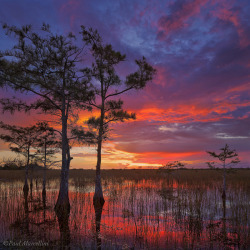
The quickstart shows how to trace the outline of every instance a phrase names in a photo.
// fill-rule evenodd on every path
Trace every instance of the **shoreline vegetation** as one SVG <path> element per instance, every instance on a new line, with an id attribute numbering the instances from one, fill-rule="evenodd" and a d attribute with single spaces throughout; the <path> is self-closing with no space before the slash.
<path id="1" fill-rule="evenodd" d="M 67 219 L 58 217 L 54 208 L 60 185 L 60 170 L 48 169 L 46 175 L 46 192 L 43 194 L 43 170 L 37 170 L 33 172 L 32 179 L 34 184 L 28 195 L 23 194 L 22 187 L 25 174 L 25 170 L 0 170 L 1 197 L 0 208 L 0 249 L 1 242 L 20 240 L 30 241 L 39 239 L 48 244 L 50 248 L 57 249 L 111 249 L 115 247 L 115 249 L 201 249 L 246 249 L 250 242 L 249 219 L 250 169 L 233 169 L 227 172 L 227 194 L 226 199 L 221 197 L 223 174 L 223 169 L 179 169 L 175 170 L 163 169 L 107 169 L 101 171 L 104 198 L 107 200 L 102 208 L 98 210 L 92 202 L 95 188 L 95 170 L 72 169 L 69 174 L 69 201 L 73 205 Z"/>
<path id="2" fill-rule="evenodd" d="M 222 176 L 223 169 L 210 169 L 206 168 L 192 169 L 184 168 L 186 169 L 180 169 L 174 170 L 170 172 L 166 169 L 102 169 L 102 175 L 103 179 L 122 178 L 126 179 L 130 178 L 135 179 L 148 179 L 160 177 L 161 179 L 164 175 L 167 178 L 177 178 L 181 181 L 187 179 L 187 180 L 192 179 L 196 181 L 212 178 L 220 180 Z M 229 181 L 233 180 L 237 181 L 241 179 L 244 180 L 250 179 L 250 168 L 233 168 L 229 169 L 227 177 Z M 25 175 L 25 170 L 23 169 L 7 170 L 9 169 L 0 169 L 0 181 L 8 180 L 19 179 L 23 180 Z M 95 169 L 71 169 L 69 177 L 74 179 L 78 179 L 95 178 Z M 47 179 L 55 179 L 60 178 L 60 169 L 47 169 Z M 33 172 L 33 179 L 39 179 L 43 177 L 43 169 L 38 169 Z"/>

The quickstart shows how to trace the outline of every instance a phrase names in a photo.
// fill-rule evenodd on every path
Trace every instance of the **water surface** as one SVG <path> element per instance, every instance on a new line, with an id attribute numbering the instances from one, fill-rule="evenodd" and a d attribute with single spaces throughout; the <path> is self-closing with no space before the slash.
<path id="1" fill-rule="evenodd" d="M 70 199 L 71 209 L 69 217 L 61 221 L 54 212 L 54 207 L 58 194 L 59 178 L 48 178 L 46 185 L 46 197 L 42 195 L 42 180 L 38 175 L 34 180 L 33 190 L 26 197 L 22 191 L 24 181 L 20 178 L 2 180 L 0 184 L 0 240 L 2 248 L 13 244 L 25 246 L 29 249 L 39 246 L 48 247 L 56 249 L 64 248 L 79 249 L 214 249 L 222 248 L 229 249 L 245 249 L 250 246 L 250 211 L 249 207 L 250 203 L 249 183 L 239 176 L 231 179 L 228 183 L 227 194 L 227 199 L 223 201 L 221 197 L 221 178 L 215 172 L 214 177 L 202 175 L 200 179 L 192 176 L 201 174 L 197 172 L 189 173 L 180 172 L 168 174 L 162 171 L 153 170 L 152 173 L 133 176 L 133 172 L 125 176 L 108 174 L 103 179 L 103 188 L 106 202 L 102 208 L 94 208 L 92 201 L 94 189 L 93 178 L 86 176 L 82 171 L 70 178 Z"/>

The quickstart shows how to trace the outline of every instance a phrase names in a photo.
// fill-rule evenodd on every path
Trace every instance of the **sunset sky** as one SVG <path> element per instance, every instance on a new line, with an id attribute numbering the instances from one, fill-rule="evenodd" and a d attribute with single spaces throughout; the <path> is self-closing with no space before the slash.
<path id="1" fill-rule="evenodd" d="M 205 161 L 211 160 L 205 150 L 217 151 L 227 143 L 238 152 L 241 162 L 239 166 L 245 167 L 250 166 L 250 8 L 250 2 L 246 0 L 175 0 L 166 1 L 138 0 L 110 0 L 104 1 L 93 0 L 89 1 L 83 0 L 2 0 L 0 10 L 0 22 L 18 26 L 32 24 L 37 31 L 43 22 L 50 24 L 52 30 L 62 34 L 66 34 L 71 31 L 77 35 L 80 30 L 80 25 L 97 29 L 106 43 L 111 43 L 115 49 L 127 55 L 126 61 L 120 65 L 119 70 L 122 77 L 136 70 L 134 60 L 143 56 L 157 69 L 157 74 L 144 90 L 130 92 L 121 97 L 124 101 L 124 108 L 137 114 L 137 120 L 132 122 L 117 124 L 113 125 L 113 139 L 104 144 L 103 153 L 103 168 L 115 168 L 158 167 L 167 162 L 178 160 L 186 163 L 188 167 L 206 167 Z M 73 159 L 71 168 L 95 168 L 96 160 L 96 147 L 73 147 L 72 152 Z M 1 120 L 7 123 L 19 125 L 30 125 L 39 118 L 16 113 L 15 115 L 1 114 Z M 12 48 L 13 42 L 0 28 L 0 50 Z M 11 155 L 6 144 L 0 141 L 0 160 Z M 0 90 L 2 97 L 13 93 Z"/>

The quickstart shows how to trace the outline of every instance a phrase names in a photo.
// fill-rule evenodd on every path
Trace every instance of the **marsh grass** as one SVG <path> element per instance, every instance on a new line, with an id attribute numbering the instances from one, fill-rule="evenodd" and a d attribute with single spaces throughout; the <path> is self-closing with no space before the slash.
<path id="1" fill-rule="evenodd" d="M 179 170 L 170 174 L 162 170 L 106 170 L 102 171 L 104 193 L 106 201 L 103 208 L 100 222 L 96 221 L 95 211 L 92 202 L 93 197 L 95 172 L 91 170 L 72 170 L 70 174 L 70 194 L 71 212 L 65 227 L 67 231 L 59 230 L 58 221 L 53 209 L 58 193 L 60 171 L 56 170 L 48 170 L 47 179 L 46 204 L 43 203 L 42 190 L 42 171 L 34 172 L 33 178 L 37 181 L 34 187 L 32 196 L 28 196 L 26 210 L 22 189 L 24 177 L 24 171 L 11 171 L 5 170 L 0 172 L 0 242 L 9 239 L 14 240 L 25 239 L 31 241 L 42 239 L 56 249 L 67 243 L 69 247 L 81 249 L 95 249 L 97 245 L 101 244 L 103 249 L 198 249 L 216 249 L 221 248 L 246 249 L 250 244 L 250 182 L 249 184 L 250 170 L 239 169 L 228 176 L 228 196 L 224 205 L 221 198 L 221 172 L 214 170 Z M 99 222 L 100 230 L 95 228 Z"/>

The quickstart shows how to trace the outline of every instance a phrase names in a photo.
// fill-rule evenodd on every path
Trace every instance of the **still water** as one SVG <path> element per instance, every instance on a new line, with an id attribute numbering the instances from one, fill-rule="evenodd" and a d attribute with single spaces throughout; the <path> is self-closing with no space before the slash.
<path id="1" fill-rule="evenodd" d="M 103 180 L 104 197 L 106 201 L 103 207 L 95 209 L 92 203 L 94 189 L 93 180 L 79 176 L 70 179 L 70 190 L 69 194 L 71 207 L 70 216 L 61 222 L 54 212 L 54 206 L 58 195 L 59 179 L 48 179 L 46 185 L 46 196 L 42 194 L 42 178 L 35 178 L 32 191 L 26 197 L 23 192 L 23 181 L 19 179 L 11 180 L 2 180 L 0 184 L 0 249 L 34 249 L 38 248 L 51 249 L 246 249 L 250 247 L 250 199 L 249 184 L 242 182 L 228 184 L 227 191 L 227 198 L 223 201 L 221 197 L 221 178 L 214 180 L 210 177 L 204 181 L 196 181 L 191 178 L 181 178 L 176 174 L 172 175 L 154 172 L 154 175 L 133 178 L 133 176 L 120 178 L 112 176 Z"/>

